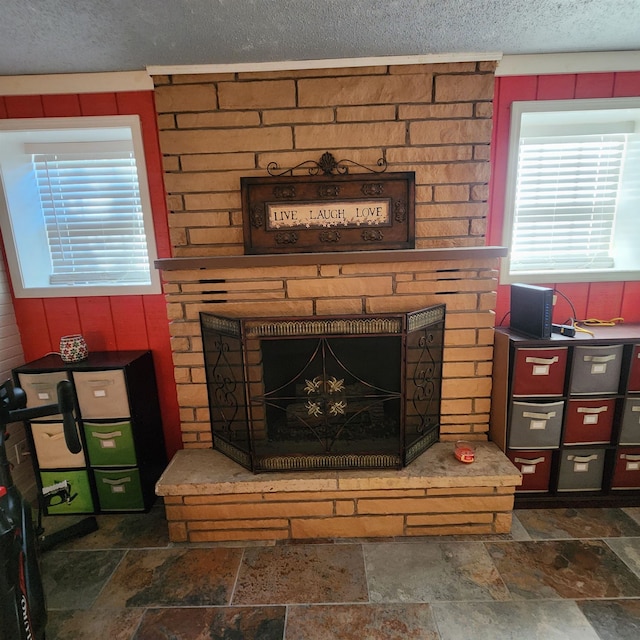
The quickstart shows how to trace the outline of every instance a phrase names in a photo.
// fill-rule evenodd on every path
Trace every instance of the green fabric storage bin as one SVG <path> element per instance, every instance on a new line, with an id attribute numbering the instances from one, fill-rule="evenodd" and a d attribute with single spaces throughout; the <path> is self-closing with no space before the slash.
<path id="1" fill-rule="evenodd" d="M 67 480 L 69 484 L 69 490 L 71 498 L 70 502 L 63 502 L 59 496 L 53 496 L 53 503 L 47 507 L 47 514 L 52 515 L 59 515 L 85 513 L 91 513 L 95 512 L 89 479 L 88 470 L 62 470 L 60 471 L 41 471 L 40 476 L 43 488 L 49 487 Z"/>
<path id="2" fill-rule="evenodd" d="M 94 469 L 98 496 L 101 510 L 106 511 L 112 510 L 117 511 L 144 510 L 144 503 L 139 470 L 134 468 L 115 470 L 106 470 Z"/>
<path id="3" fill-rule="evenodd" d="M 85 422 L 84 426 L 88 455 L 91 466 L 124 466 L 128 465 L 135 466 L 137 463 L 131 423 L 127 422 L 101 424 Z"/>

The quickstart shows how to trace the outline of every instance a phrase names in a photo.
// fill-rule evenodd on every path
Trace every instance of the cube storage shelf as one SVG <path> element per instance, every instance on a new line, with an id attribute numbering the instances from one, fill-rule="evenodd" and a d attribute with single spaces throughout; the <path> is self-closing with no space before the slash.
<path id="1" fill-rule="evenodd" d="M 51 515 L 110 512 L 147 511 L 155 500 L 155 484 L 167 464 L 152 354 L 148 351 L 93 352 L 86 361 L 64 364 L 58 355 L 52 354 L 13 369 L 14 382 L 26 392 L 27 407 L 40 406 L 55 402 L 57 383 L 61 380 L 71 380 L 74 389 L 76 422 L 82 445 L 82 452 L 73 455 L 66 447 L 61 416 L 50 416 L 29 422 L 26 428 L 39 489 L 66 481 L 69 487 L 68 501 L 58 495 L 47 501 L 46 512 Z"/>
<path id="2" fill-rule="evenodd" d="M 522 474 L 523 481 L 516 493 L 516 504 L 520 507 L 586 505 L 597 503 L 624 505 L 640 505 L 640 325 L 623 325 L 589 328 L 593 335 L 578 332 L 574 338 L 554 334 L 550 339 L 537 339 L 526 337 L 510 329 L 497 328 L 495 334 L 493 380 L 490 437 L 507 455 Z"/>

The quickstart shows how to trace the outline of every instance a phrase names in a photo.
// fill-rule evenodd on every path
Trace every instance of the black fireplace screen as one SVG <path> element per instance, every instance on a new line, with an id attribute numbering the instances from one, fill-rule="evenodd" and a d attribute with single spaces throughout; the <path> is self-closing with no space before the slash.
<path id="1" fill-rule="evenodd" d="M 411 313 L 322 318 L 272 319 L 262 318 L 241 320 L 200 313 L 213 441 L 213 446 L 247 468 L 256 472 L 304 469 L 401 468 L 438 440 L 444 321 L 444 304 Z"/>

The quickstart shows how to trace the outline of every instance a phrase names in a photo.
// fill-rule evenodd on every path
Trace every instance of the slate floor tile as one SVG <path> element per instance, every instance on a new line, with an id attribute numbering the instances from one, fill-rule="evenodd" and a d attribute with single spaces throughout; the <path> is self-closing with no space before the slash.
<path id="1" fill-rule="evenodd" d="M 588 600 L 578 602 L 578 605 L 586 617 L 597 632 L 601 640 L 638 640 L 640 636 L 640 600 Z"/>
<path id="2" fill-rule="evenodd" d="M 529 509 L 516 511 L 517 517 L 532 539 L 560 539 L 573 538 L 577 539 L 590 538 L 603 538 L 625 536 L 640 536 L 640 524 L 622 510 L 617 508 L 570 509 Z"/>
<path id="3" fill-rule="evenodd" d="M 515 512 L 512 516 L 512 520 L 511 535 L 513 540 L 530 540 L 531 536 L 520 520 Z"/>
<path id="4" fill-rule="evenodd" d="M 41 568 L 46 599 L 48 609 L 87 609 L 92 605 L 124 556 L 126 552 L 122 550 L 118 551 L 75 551 L 53 550 L 42 555 Z"/>
<path id="5" fill-rule="evenodd" d="M 440 640 L 429 604 L 404 604 L 390 603 L 384 604 L 333 605 L 298 605 L 289 607 L 286 629 L 286 640 L 325 640 L 332 638 L 343 640 Z"/>
<path id="6" fill-rule="evenodd" d="M 622 511 L 640 525 L 640 507 L 627 507 L 622 509 Z"/>
<path id="7" fill-rule="evenodd" d="M 432 605 L 434 615 L 442 640 L 600 640 L 596 632 L 574 602 L 570 601 L 509 602 L 437 603 Z"/>
<path id="8" fill-rule="evenodd" d="M 105 609 L 73 610 L 49 611 L 46 633 L 46 640 L 95 640 L 103 638 L 110 640 L 130 640 L 140 624 L 144 609 L 123 609 L 117 610 Z"/>
<path id="9" fill-rule="evenodd" d="M 129 550 L 96 605 L 111 608 L 161 606 L 207 606 L 228 604 L 242 554 L 242 549 L 215 548 L 211 549 L 137 549 Z"/>
<path id="10" fill-rule="evenodd" d="M 131 640 L 282 640 L 284 635 L 285 607 L 226 607 L 204 608 L 178 608 L 150 609 L 145 613 L 141 625 Z"/>
<path id="11" fill-rule="evenodd" d="M 362 550 L 361 545 L 339 544 L 296 545 L 265 548 L 246 548 L 233 598 L 233 604 L 258 604 L 365 602 L 368 598 Z"/>
<path id="12" fill-rule="evenodd" d="M 364 545 L 365 559 L 371 602 L 430 602 L 446 600 L 505 600 L 511 597 L 482 542 L 454 542 L 448 543 L 405 543 Z"/>
<path id="13" fill-rule="evenodd" d="M 640 579 L 640 538 L 613 538 L 605 540 L 607 544 L 625 563 Z"/>
<path id="14" fill-rule="evenodd" d="M 169 545 L 168 529 L 163 506 L 155 506 L 147 513 L 131 513 L 124 517 L 120 514 L 100 514 L 95 516 L 98 524 L 97 530 L 84 536 L 67 541 L 55 548 L 58 549 L 103 549 L 165 547 Z M 43 526 L 46 533 L 55 531 L 69 524 L 69 518 L 62 516 L 48 516 L 43 518 Z"/>
<path id="15" fill-rule="evenodd" d="M 558 540 L 548 541 L 486 542 L 486 546 L 498 570 L 514 599 L 600 598 L 640 597 L 640 580 L 604 542 L 599 540 Z"/>

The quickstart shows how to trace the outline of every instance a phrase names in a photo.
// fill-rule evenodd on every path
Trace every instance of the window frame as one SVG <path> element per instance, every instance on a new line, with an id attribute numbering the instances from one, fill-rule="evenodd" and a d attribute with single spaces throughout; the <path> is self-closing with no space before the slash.
<path id="1" fill-rule="evenodd" d="M 144 232 L 147 247 L 149 283 L 116 283 L 107 280 L 104 284 L 60 284 L 44 282 L 45 274 L 40 273 L 49 260 L 48 245 L 44 231 L 44 222 L 35 185 L 18 184 L 14 177 L 5 176 L 0 162 L 0 225 L 15 298 L 37 298 L 135 295 L 156 294 L 161 293 L 160 275 L 153 262 L 158 258 L 140 118 L 136 115 L 75 117 L 0 119 L 0 136 L 6 133 L 24 141 L 40 143 L 49 140 L 51 132 L 65 132 L 58 135 L 64 141 L 66 131 L 71 142 L 83 139 L 81 132 L 95 133 L 92 139 L 96 142 L 108 140 L 113 131 L 125 129 L 130 131 L 136 166 Z M 15 168 L 27 174 L 26 159 L 15 161 Z M 23 198 L 28 205 L 16 212 L 15 202 Z M 24 256 L 32 240 L 34 248 L 28 256 Z M 35 266 L 30 263 L 33 255 L 39 256 Z"/>
<path id="2" fill-rule="evenodd" d="M 522 116 L 529 113 L 553 113 L 557 117 L 564 112 L 634 110 L 640 114 L 640 97 L 623 98 L 515 101 L 511 105 L 511 117 L 506 178 L 505 183 L 505 199 L 502 232 L 502 244 L 511 250 L 515 214 Z M 554 271 L 549 270 L 510 272 L 511 260 L 510 254 L 502 260 L 500 272 L 500 284 L 549 282 L 556 283 L 579 282 L 616 281 L 636 280 L 640 278 L 640 256 L 636 259 L 629 257 L 630 252 L 627 246 L 621 250 L 620 254 L 626 256 L 621 267 L 578 270 L 571 269 Z M 615 226 L 619 227 L 613 234 L 613 240 L 623 238 L 630 233 L 637 239 L 640 239 L 640 233 L 629 221 L 631 207 L 627 204 L 625 208 L 616 212 Z M 635 136 L 640 135 L 640 125 L 636 124 Z"/>

